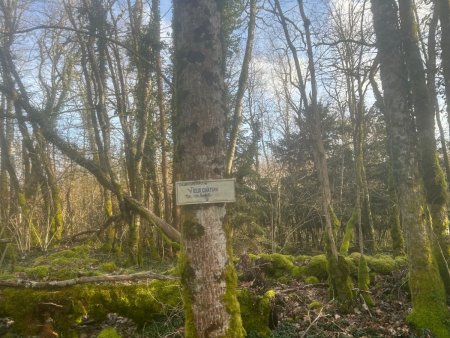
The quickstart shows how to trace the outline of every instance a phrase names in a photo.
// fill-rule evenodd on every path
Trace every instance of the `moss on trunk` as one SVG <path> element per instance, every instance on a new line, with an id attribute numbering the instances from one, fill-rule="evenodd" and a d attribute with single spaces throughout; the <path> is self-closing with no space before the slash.
<path id="1" fill-rule="evenodd" d="M 364 255 L 360 255 L 358 271 L 358 283 L 359 289 L 363 298 L 365 302 L 368 306 L 373 306 L 374 302 L 369 292 L 370 277 L 369 276 L 369 269 Z"/>
<path id="2" fill-rule="evenodd" d="M 356 209 L 354 209 L 350 218 L 345 227 L 344 238 L 343 236 L 342 242 L 340 248 L 340 254 L 345 256 L 348 255 L 348 250 L 352 240 L 354 228 L 355 228 L 355 224 L 357 221 L 358 215 Z"/>
<path id="3" fill-rule="evenodd" d="M 337 260 L 332 256 L 328 256 L 328 270 L 330 289 L 333 298 L 337 300 L 338 307 L 341 312 L 346 313 L 350 311 L 353 304 L 354 296 L 352 289 L 353 289 L 353 284 L 350 275 L 350 266 L 349 264 L 342 255 L 339 255 Z"/>

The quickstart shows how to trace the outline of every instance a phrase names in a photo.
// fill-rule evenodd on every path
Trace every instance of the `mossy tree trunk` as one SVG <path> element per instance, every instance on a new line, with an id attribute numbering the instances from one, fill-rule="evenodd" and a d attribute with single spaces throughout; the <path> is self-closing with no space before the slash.
<path id="1" fill-rule="evenodd" d="M 378 51 L 381 67 L 381 78 L 384 94 L 384 105 L 392 133 L 392 148 L 393 170 L 399 198 L 399 203 L 408 252 L 409 268 L 409 281 L 413 306 L 413 311 L 408 317 L 409 321 L 417 327 L 430 329 L 438 337 L 450 337 L 450 326 L 445 322 L 450 318 L 450 314 L 446 305 L 446 296 L 444 286 L 438 269 L 436 260 L 432 252 L 431 234 L 428 229 L 431 221 L 428 211 L 424 185 L 419 170 L 418 157 L 420 153 L 414 143 L 414 129 L 407 100 L 408 96 L 408 89 L 405 74 L 406 68 L 403 58 L 403 52 L 401 42 L 401 35 L 398 25 L 398 15 L 397 6 L 394 0 L 372 0 L 372 8 Z"/>
<path id="2" fill-rule="evenodd" d="M 37 141 L 36 149 L 41 163 L 43 174 L 45 178 L 45 182 L 41 182 L 46 186 L 41 188 L 42 194 L 47 196 L 49 202 L 48 205 L 47 216 L 50 227 L 49 226 L 48 240 L 52 240 L 58 243 L 62 238 L 64 222 L 62 202 L 60 190 L 57 180 L 56 174 L 54 170 L 49 152 L 48 145 L 39 128 L 35 123 L 33 126 L 34 130 L 34 134 Z"/>
<path id="3" fill-rule="evenodd" d="M 400 217 L 400 212 L 398 194 L 394 177 L 392 148 L 393 144 L 392 143 L 393 138 L 391 125 L 390 122 L 390 116 L 388 115 L 385 107 L 384 98 L 375 79 L 375 74 L 379 60 L 376 60 L 369 75 L 371 84 L 376 100 L 376 102 L 384 117 L 386 128 L 386 143 L 387 153 L 389 157 L 388 168 L 388 176 L 389 208 L 389 218 L 393 255 L 398 256 L 405 254 L 405 246 L 404 239 Z"/>
<path id="4" fill-rule="evenodd" d="M 434 118 L 435 120 L 434 98 L 430 97 L 430 93 L 426 83 L 425 72 L 419 48 L 418 26 L 415 19 L 414 12 L 414 6 L 411 0 L 403 0 L 399 2 L 399 10 L 401 21 L 401 27 L 403 34 L 403 41 L 405 48 L 405 57 L 409 80 L 414 114 L 416 123 L 419 151 L 419 163 L 425 187 L 427 201 L 432 219 L 433 228 L 441 246 L 446 246 L 446 236 L 448 232 L 447 201 L 447 184 L 444 173 L 439 163 L 436 145 Z"/>
<path id="5" fill-rule="evenodd" d="M 445 137 L 444 129 L 441 122 L 439 102 L 437 95 L 436 80 L 437 67 L 436 54 L 437 56 L 436 46 L 437 26 L 439 14 L 439 6 L 434 3 L 433 14 L 429 27 L 427 48 L 428 46 L 427 71 L 427 83 L 430 99 L 434 104 L 435 117 L 438 125 L 445 170 L 446 172 L 447 183 L 450 182 L 450 167 Z M 441 229 L 444 233 L 443 235 L 438 237 L 442 251 L 446 259 L 448 260 L 450 256 L 450 239 L 448 231 L 448 219 L 447 222 L 447 229 Z M 443 67 L 447 61 L 442 60 Z M 447 208 L 441 210 L 441 212 L 446 212 Z M 442 55 L 444 58 L 444 50 L 442 50 Z M 441 34 L 445 34 L 443 31 Z M 450 12 L 448 12 L 449 16 Z"/>
<path id="6" fill-rule="evenodd" d="M 225 174 L 225 88 L 223 66 L 223 47 L 221 39 L 222 21 L 221 2 L 213 0 L 201 0 L 193 1 L 175 0 L 174 5 L 175 85 L 177 114 L 176 131 L 179 142 L 179 151 L 180 175 L 182 180 L 201 180 L 222 178 Z M 237 278 L 233 265 L 231 245 L 231 230 L 226 227 L 226 209 L 224 204 L 205 204 L 201 205 L 182 206 L 181 211 L 182 241 L 181 268 L 185 317 L 185 337 L 244 337 L 245 333 L 242 324 L 236 293 Z"/>

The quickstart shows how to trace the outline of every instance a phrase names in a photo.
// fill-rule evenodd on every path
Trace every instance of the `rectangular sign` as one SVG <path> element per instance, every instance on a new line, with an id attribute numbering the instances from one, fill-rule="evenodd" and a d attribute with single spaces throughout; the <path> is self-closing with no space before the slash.
<path id="1" fill-rule="evenodd" d="M 176 204 L 180 205 L 214 203 L 220 203 L 235 202 L 235 179 L 218 179 L 216 180 L 190 181 L 181 181 L 175 183 L 176 191 Z"/>

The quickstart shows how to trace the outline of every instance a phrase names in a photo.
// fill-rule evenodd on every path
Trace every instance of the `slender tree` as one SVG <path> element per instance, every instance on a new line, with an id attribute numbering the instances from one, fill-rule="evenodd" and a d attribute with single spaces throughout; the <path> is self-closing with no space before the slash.
<path id="1" fill-rule="evenodd" d="M 318 103 L 318 92 L 315 65 L 310 27 L 311 23 L 304 10 L 304 6 L 303 1 L 299 0 L 298 5 L 303 23 L 306 42 L 306 46 L 311 93 L 307 95 L 307 82 L 303 75 L 300 64 L 300 59 L 288 29 L 288 21 L 284 14 L 280 1 L 275 0 L 275 9 L 281 23 L 287 43 L 295 63 L 295 69 L 298 80 L 298 86 L 302 102 L 304 108 L 306 121 L 312 145 L 312 152 L 314 160 L 315 169 L 318 177 L 321 196 L 321 212 L 325 224 L 329 279 L 332 293 L 339 303 L 341 310 L 348 311 L 353 301 L 352 284 L 349 273 L 349 268 L 343 256 L 339 255 L 336 242 L 337 220 L 332 207 L 331 185 L 329 180 L 326 153 L 323 140 L 321 115 L 323 107 Z"/>
<path id="2" fill-rule="evenodd" d="M 250 9 L 247 38 L 245 52 L 238 83 L 238 87 L 235 99 L 232 122 L 232 126 L 229 143 L 227 151 L 226 164 L 226 173 L 229 177 L 232 171 L 232 167 L 235 155 L 239 131 L 240 126 L 242 122 L 242 110 L 244 94 L 247 86 L 249 70 L 254 42 L 256 26 L 257 0 L 250 0 L 249 5 Z"/>
<path id="3" fill-rule="evenodd" d="M 175 82 L 177 117 L 175 132 L 178 132 L 181 180 L 202 180 L 225 177 L 225 140 L 224 136 L 225 110 L 225 94 L 223 66 L 223 53 L 221 37 L 221 2 L 210 0 L 200 0 L 193 2 L 178 0 L 174 2 Z M 236 296 L 236 275 L 233 265 L 230 229 L 225 226 L 226 209 L 224 204 L 182 206 L 181 213 L 182 239 L 182 251 L 181 268 L 186 327 L 186 337 L 244 337 L 239 307 Z"/>

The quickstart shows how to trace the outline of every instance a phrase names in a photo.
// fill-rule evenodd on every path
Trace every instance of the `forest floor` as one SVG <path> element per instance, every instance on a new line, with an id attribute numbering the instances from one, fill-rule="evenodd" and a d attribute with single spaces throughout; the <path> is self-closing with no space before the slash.
<path id="1" fill-rule="evenodd" d="M 397 274 L 389 276 L 378 276 L 371 293 L 375 306 L 368 308 L 361 297 L 350 314 L 341 314 L 329 296 L 327 284 L 306 284 L 300 281 L 293 281 L 288 284 L 281 284 L 271 285 L 276 292 L 270 324 L 272 331 L 270 338 L 325 337 L 347 338 L 358 337 L 421 337 L 425 338 L 432 337 L 428 332 L 418 332 L 414 330 L 404 321 L 411 308 L 411 304 L 404 280 L 405 275 Z M 114 327 L 124 337 L 183 338 L 183 325 L 181 316 L 159 323 L 161 334 L 156 336 L 154 328 L 141 331 L 137 330 L 135 325 L 129 320 L 111 313 L 104 322 L 86 326 L 80 330 L 81 337 L 95 337 L 104 327 Z M 256 294 L 263 294 L 267 287 L 256 286 L 254 282 L 239 283 L 241 288 L 245 288 Z M 258 338 L 256 334 L 250 334 L 248 338 Z"/>
<path id="2" fill-rule="evenodd" d="M 411 309 L 409 294 L 407 284 L 407 271 L 403 269 L 398 269 L 388 274 L 373 274 L 370 293 L 376 305 L 368 307 L 356 288 L 357 300 L 350 313 L 344 314 L 339 312 L 334 301 L 330 300 L 327 284 L 323 281 L 309 284 L 300 279 L 274 279 L 267 276 L 259 269 L 237 264 L 241 279 L 238 287 L 257 297 L 263 295 L 270 290 L 274 290 L 275 296 L 271 302 L 270 316 L 268 325 L 271 330 L 270 338 L 310 337 L 432 337 L 427 331 L 417 332 L 406 323 L 406 318 Z M 113 328 L 124 338 L 132 337 L 171 338 L 183 337 L 183 327 L 182 310 L 180 305 L 179 310 L 173 311 L 170 318 L 164 318 L 158 322 L 139 329 L 132 320 L 111 312 L 101 321 L 94 321 L 88 318 L 80 322 L 77 328 L 78 337 L 83 338 L 98 337 L 99 333 L 106 328 Z M 12 333 L 14 318 L 0 318 L 0 337 L 24 337 Z M 260 337 L 254 332 L 249 332 L 248 337 L 254 338 Z M 54 335 L 44 336 L 41 331 L 41 337 L 58 337 Z M 52 328 L 49 332 L 57 333 Z M 106 335 L 102 337 L 118 337 Z"/>
<path id="3" fill-rule="evenodd" d="M 412 329 L 408 326 L 405 319 L 411 308 L 408 292 L 402 275 L 396 276 L 376 276 L 374 285 L 371 289 L 371 296 L 375 303 L 374 307 L 368 307 L 360 295 L 350 313 L 344 314 L 339 312 L 334 301 L 330 301 L 328 285 L 324 284 L 306 284 L 300 281 L 294 281 L 287 285 L 281 285 L 275 286 L 276 295 L 276 302 L 275 309 L 278 323 L 273 332 L 273 337 L 343 337 L 427 337 L 426 333 L 413 333 Z"/>

